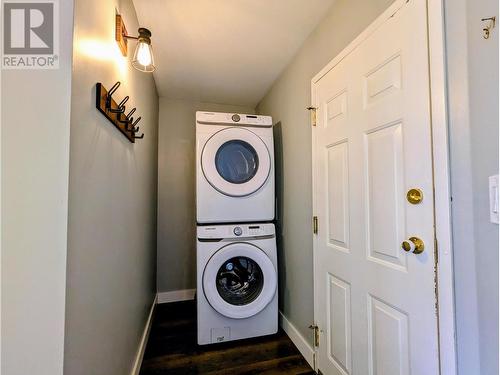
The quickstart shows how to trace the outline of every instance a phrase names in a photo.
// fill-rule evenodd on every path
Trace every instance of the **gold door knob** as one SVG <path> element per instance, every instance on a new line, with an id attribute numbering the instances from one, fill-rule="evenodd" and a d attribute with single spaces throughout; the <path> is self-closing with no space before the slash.
<path id="1" fill-rule="evenodd" d="M 411 252 L 415 254 L 421 254 L 424 250 L 425 249 L 424 242 L 420 239 L 416 237 L 410 237 L 409 239 L 402 242 L 402 249 L 407 252 Z"/>
<path id="2" fill-rule="evenodd" d="M 407 198 L 408 202 L 415 205 L 421 203 L 423 199 L 423 194 L 422 190 L 415 188 L 411 188 L 407 193 Z"/>

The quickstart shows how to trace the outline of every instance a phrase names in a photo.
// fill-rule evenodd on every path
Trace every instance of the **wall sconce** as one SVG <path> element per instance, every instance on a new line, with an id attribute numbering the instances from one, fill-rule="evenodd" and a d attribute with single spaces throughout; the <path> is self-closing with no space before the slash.
<path id="1" fill-rule="evenodd" d="M 138 70 L 144 72 L 152 72 L 156 69 L 151 43 L 151 32 L 145 28 L 139 28 L 137 37 L 128 35 L 121 15 L 116 14 L 116 28 L 115 37 L 118 44 L 123 55 L 127 57 L 127 49 L 128 39 L 137 40 L 136 48 L 131 62 L 133 67 Z"/>

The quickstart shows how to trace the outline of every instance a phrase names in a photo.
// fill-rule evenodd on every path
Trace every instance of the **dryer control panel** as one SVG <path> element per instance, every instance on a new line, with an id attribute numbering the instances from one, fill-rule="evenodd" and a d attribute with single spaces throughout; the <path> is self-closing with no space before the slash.
<path id="1" fill-rule="evenodd" d="M 201 124 L 208 124 L 235 125 L 263 127 L 272 127 L 272 116 L 235 113 L 230 113 L 208 112 L 196 111 L 196 121 Z"/>
<path id="2" fill-rule="evenodd" d="M 270 223 L 259 224 L 258 222 L 254 224 L 244 224 L 224 225 L 202 226 L 197 226 L 197 236 L 199 239 L 212 240 L 233 239 L 242 238 L 253 238 L 275 236 L 275 229 L 274 224 Z"/>

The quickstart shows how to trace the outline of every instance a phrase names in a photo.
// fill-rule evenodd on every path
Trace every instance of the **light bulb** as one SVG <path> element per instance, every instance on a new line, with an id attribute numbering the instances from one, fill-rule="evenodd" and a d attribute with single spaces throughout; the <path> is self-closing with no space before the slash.
<path id="1" fill-rule="evenodd" d="M 142 28 L 138 28 L 139 35 L 138 40 L 132 61 L 132 65 L 138 70 L 144 72 L 153 72 L 155 69 L 155 64 L 152 47 L 151 46 L 151 34 L 149 30 Z"/>
<path id="2" fill-rule="evenodd" d="M 146 66 L 150 65 L 152 60 L 149 46 L 148 44 L 143 42 L 139 42 L 137 48 L 137 62 L 141 65 Z"/>

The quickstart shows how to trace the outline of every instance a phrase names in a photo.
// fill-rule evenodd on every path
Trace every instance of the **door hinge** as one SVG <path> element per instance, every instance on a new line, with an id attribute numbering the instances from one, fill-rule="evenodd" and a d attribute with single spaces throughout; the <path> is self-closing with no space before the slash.
<path id="1" fill-rule="evenodd" d="M 313 216 L 313 234 L 317 234 L 318 232 L 318 218 L 317 216 Z"/>
<path id="2" fill-rule="evenodd" d="M 311 107 L 307 107 L 307 110 L 311 111 L 311 122 L 312 126 L 316 126 L 317 118 L 316 120 L 317 115 L 316 117 L 317 108 L 315 107 L 309 106 Z"/>
<path id="3" fill-rule="evenodd" d="M 314 340 L 314 347 L 319 347 L 320 343 L 320 332 L 319 327 L 315 324 L 311 325 L 308 327 L 313 330 Z"/>

